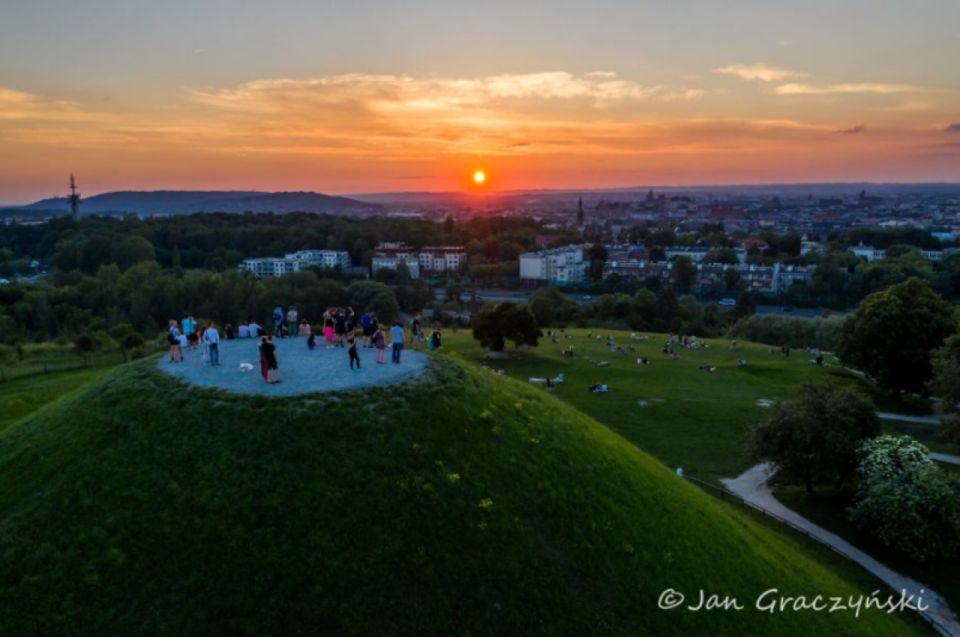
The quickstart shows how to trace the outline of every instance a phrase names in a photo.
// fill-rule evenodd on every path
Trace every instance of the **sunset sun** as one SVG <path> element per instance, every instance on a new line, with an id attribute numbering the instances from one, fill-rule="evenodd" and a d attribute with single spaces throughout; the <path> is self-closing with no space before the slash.
<path id="1" fill-rule="evenodd" d="M 486 174 L 484 170 L 476 170 L 472 176 L 473 182 L 477 185 L 481 185 L 485 183 L 487 178 Z"/>

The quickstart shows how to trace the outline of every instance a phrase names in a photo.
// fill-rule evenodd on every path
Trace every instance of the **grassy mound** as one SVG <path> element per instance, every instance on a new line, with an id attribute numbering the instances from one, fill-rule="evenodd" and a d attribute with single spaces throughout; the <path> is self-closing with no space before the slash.
<path id="1" fill-rule="evenodd" d="M 921 632 L 914 620 L 869 612 L 857 619 L 848 614 L 660 611 L 656 599 L 669 586 L 693 596 L 698 589 L 737 597 L 749 608 L 758 593 L 774 587 L 793 595 L 870 593 L 874 582 L 836 574 L 799 545 L 693 488 L 629 443 L 576 410 L 537 390 L 445 357 L 438 357 L 420 382 L 369 391 L 291 399 L 240 397 L 186 386 L 156 371 L 150 361 L 124 366 L 79 393 L 69 395 L 0 433 L 0 634 L 624 634 L 838 634 L 901 635 Z"/>

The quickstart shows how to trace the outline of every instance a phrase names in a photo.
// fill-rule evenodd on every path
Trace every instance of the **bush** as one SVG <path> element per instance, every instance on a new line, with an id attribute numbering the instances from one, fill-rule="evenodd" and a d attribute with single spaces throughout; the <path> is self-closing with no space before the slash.
<path id="1" fill-rule="evenodd" d="M 859 468 L 860 482 L 857 505 L 852 515 L 853 522 L 889 547 L 919 561 L 956 555 L 960 544 L 960 489 L 955 481 L 950 481 L 929 457 L 928 449 L 911 437 L 887 435 L 866 443 L 861 449 L 862 459 Z"/>
<path id="2" fill-rule="evenodd" d="M 794 348 L 809 347 L 831 351 L 837 348 L 839 332 L 844 319 L 837 317 L 821 317 L 813 318 L 791 317 L 776 315 L 754 315 L 736 322 L 729 332 L 729 337 L 743 339 L 776 346 L 787 345 Z"/>

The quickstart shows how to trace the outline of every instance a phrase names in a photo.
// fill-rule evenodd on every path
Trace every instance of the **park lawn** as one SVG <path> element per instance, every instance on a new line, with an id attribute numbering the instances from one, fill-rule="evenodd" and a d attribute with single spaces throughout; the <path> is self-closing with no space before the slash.
<path id="1" fill-rule="evenodd" d="M 734 476 L 753 465 L 747 449 L 746 434 L 769 410 L 757 404 L 758 399 L 781 400 L 807 379 L 864 383 L 839 367 L 817 367 L 803 350 L 793 350 L 788 359 L 764 345 L 739 341 L 735 349 L 726 339 L 700 339 L 708 345 L 708 349 L 679 349 L 680 360 L 672 360 L 662 352 L 665 334 L 646 334 L 646 341 L 632 341 L 629 331 L 569 329 L 557 344 L 544 336 L 539 347 L 517 350 L 508 345 L 506 357 L 489 359 L 469 331 L 445 335 L 444 349 L 453 350 L 469 360 L 500 370 L 517 379 L 565 374 L 565 380 L 555 391 L 556 396 L 600 421 L 671 467 L 683 467 L 686 472 L 706 480 Z M 591 334 L 611 335 L 627 352 L 613 353 L 603 342 L 587 336 Z M 596 382 L 609 385 L 609 393 L 590 393 L 587 388 Z M 560 351 L 570 345 L 574 346 L 575 358 L 563 358 Z M 645 356 L 653 362 L 648 366 L 637 366 L 636 357 Z M 716 365 L 714 373 L 699 370 L 702 364 Z M 747 366 L 738 368 L 737 359 L 746 358 Z M 597 365 L 606 360 L 609 366 Z"/>
<path id="2" fill-rule="evenodd" d="M 960 558 L 931 560 L 927 563 L 919 563 L 884 546 L 859 529 L 850 521 L 847 509 L 854 504 L 855 492 L 853 487 L 838 489 L 827 486 L 819 486 L 813 495 L 808 495 L 802 487 L 790 485 L 777 487 L 774 495 L 785 505 L 822 527 L 838 535 L 880 561 L 885 565 L 930 587 L 945 598 L 954 610 L 960 607 Z M 960 468 L 947 465 L 939 465 L 951 473 Z"/>
<path id="3" fill-rule="evenodd" d="M 19 378 L 0 384 L 0 432 L 13 423 L 27 416 L 47 404 L 74 390 L 100 378 L 110 367 L 108 364 L 70 371 L 41 374 Z"/>

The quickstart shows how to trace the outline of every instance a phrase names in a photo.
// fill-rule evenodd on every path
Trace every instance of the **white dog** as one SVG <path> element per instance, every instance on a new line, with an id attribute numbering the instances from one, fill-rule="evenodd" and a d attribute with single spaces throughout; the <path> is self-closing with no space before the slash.
<path id="1" fill-rule="evenodd" d="M 246 362 L 242 362 L 239 366 L 239 370 L 243 373 L 247 373 L 253 370 L 254 366 L 251 364 Z"/>

